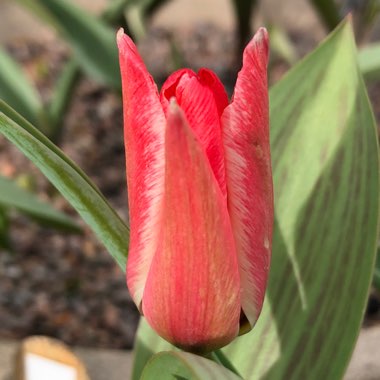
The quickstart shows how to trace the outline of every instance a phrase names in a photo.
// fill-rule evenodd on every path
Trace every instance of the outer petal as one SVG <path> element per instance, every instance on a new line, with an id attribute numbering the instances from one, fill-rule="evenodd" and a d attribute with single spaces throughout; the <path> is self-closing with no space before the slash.
<path id="1" fill-rule="evenodd" d="M 238 255 L 242 289 L 242 309 L 252 328 L 261 310 L 265 292 L 270 261 L 273 218 L 273 195 L 269 139 L 268 91 L 267 86 L 268 37 L 265 29 L 261 28 L 256 34 L 244 51 L 243 66 L 238 76 L 232 103 L 226 109 L 222 117 L 224 142 L 226 158 L 228 204 Z"/>
<path id="2" fill-rule="evenodd" d="M 152 262 L 143 297 L 143 312 L 151 326 L 165 339 L 183 348 L 194 351 L 207 351 L 223 346 L 232 340 L 238 334 L 241 305 L 240 300 L 240 282 L 234 242 L 225 200 L 216 182 L 205 154 L 199 142 L 187 124 L 182 112 L 176 104 L 172 104 L 169 109 L 166 142 L 165 192 L 160 244 Z"/>
<path id="3" fill-rule="evenodd" d="M 117 36 L 123 93 L 124 125 L 124 133 L 126 156 L 127 175 L 131 230 L 129 254 L 127 269 L 127 283 L 132 296 L 136 304 L 140 305 L 146 279 L 152 258 L 157 246 L 158 228 L 158 222 L 160 214 L 164 183 L 164 142 L 166 121 L 159 98 L 156 86 L 137 51 L 136 47 L 130 38 L 124 34 L 121 28 Z"/>
<path id="4" fill-rule="evenodd" d="M 161 99 L 164 109 L 171 98 L 175 97 L 182 110 L 183 110 L 190 126 L 201 143 L 205 150 L 216 178 L 223 194 L 226 195 L 224 153 L 221 129 L 220 116 L 228 104 L 228 98 L 225 90 L 222 84 L 216 75 L 211 71 L 207 69 L 201 69 L 197 75 L 191 70 L 180 70 L 170 76 L 163 86 L 161 92 Z"/>

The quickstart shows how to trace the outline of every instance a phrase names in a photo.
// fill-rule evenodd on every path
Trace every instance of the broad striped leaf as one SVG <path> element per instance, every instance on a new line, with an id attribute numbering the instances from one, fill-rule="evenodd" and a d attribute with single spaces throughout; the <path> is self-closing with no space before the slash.
<path id="1" fill-rule="evenodd" d="M 351 27 L 348 23 L 342 25 L 321 47 L 306 59 L 271 91 L 272 141 L 272 158 L 274 170 L 276 220 L 272 264 L 266 304 L 261 317 L 253 333 L 239 339 L 226 350 L 235 365 L 247 379 L 263 378 L 268 379 L 338 379 L 342 377 L 357 338 L 371 281 L 377 235 L 379 199 L 378 155 L 376 134 L 373 117 L 363 82 L 357 67 L 355 46 Z M 252 347 L 248 354 L 245 349 L 248 346 Z"/>
<path id="2" fill-rule="evenodd" d="M 271 137 L 276 216 L 272 264 L 267 296 L 262 314 L 252 332 L 241 337 L 223 350 L 246 380 L 319 379 L 341 379 L 348 363 L 360 328 L 372 275 L 377 237 L 379 202 L 379 167 L 376 128 L 365 88 L 358 69 L 356 50 L 350 24 L 344 23 L 315 51 L 291 70 L 287 76 L 271 90 Z M 157 350 L 170 349 L 142 320 L 137 339 L 136 361 L 133 379 L 137 379 L 144 360 Z"/>

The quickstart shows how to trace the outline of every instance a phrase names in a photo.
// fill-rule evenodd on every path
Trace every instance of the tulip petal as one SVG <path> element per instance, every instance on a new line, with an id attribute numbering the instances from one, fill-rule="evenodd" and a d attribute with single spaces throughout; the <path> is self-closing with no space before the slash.
<path id="1" fill-rule="evenodd" d="M 232 103 L 226 109 L 222 117 L 224 143 L 226 158 L 226 171 L 228 195 L 228 205 L 238 256 L 242 290 L 242 309 L 251 327 L 255 324 L 262 308 L 270 262 L 273 218 L 273 190 L 271 168 L 269 138 L 268 94 L 267 83 L 268 38 L 266 30 L 261 28 L 245 49 L 243 59 L 243 66 L 238 76 Z"/>
<path id="2" fill-rule="evenodd" d="M 156 249 L 158 234 L 158 222 L 160 214 L 164 185 L 164 145 L 166 121 L 155 83 L 148 72 L 132 40 L 121 29 L 118 33 L 117 38 L 122 81 L 124 114 L 124 131 L 130 218 L 130 243 L 127 270 L 127 279 L 128 287 L 136 305 L 140 306 L 147 275 L 153 255 Z"/>
<path id="3" fill-rule="evenodd" d="M 202 84 L 212 91 L 214 98 L 215 103 L 217 107 L 219 118 L 221 116 L 225 109 L 228 105 L 228 97 L 227 93 L 223 84 L 218 77 L 214 72 L 206 68 L 201 68 L 198 73 L 198 77 L 201 84 Z"/>
<path id="4" fill-rule="evenodd" d="M 160 98 L 165 114 L 168 112 L 169 107 L 171 98 L 176 97 L 176 91 L 178 84 L 183 76 L 193 77 L 197 75 L 193 70 L 185 68 L 184 69 L 180 69 L 174 72 L 167 78 L 162 87 L 160 94 Z"/>
<path id="5" fill-rule="evenodd" d="M 178 104 L 171 104 L 168 112 L 165 146 L 165 189 L 160 243 L 152 261 L 143 297 L 143 312 L 149 323 L 163 338 L 184 349 L 195 351 L 210 350 L 227 344 L 238 334 L 241 305 L 240 300 L 240 282 L 235 247 L 226 202 L 212 173 L 209 163 L 200 143 L 189 126 Z"/>
<path id="6" fill-rule="evenodd" d="M 215 176 L 223 194 L 226 195 L 224 155 L 220 118 L 222 113 L 228 104 L 228 98 L 223 85 L 215 74 L 211 71 L 207 69 L 201 69 L 197 75 L 193 71 L 186 69 L 178 71 L 170 76 L 163 86 L 161 92 L 161 100 L 165 110 L 169 100 L 173 97 L 175 97 L 179 105 L 184 112 L 190 126 L 200 141 L 206 152 Z"/>

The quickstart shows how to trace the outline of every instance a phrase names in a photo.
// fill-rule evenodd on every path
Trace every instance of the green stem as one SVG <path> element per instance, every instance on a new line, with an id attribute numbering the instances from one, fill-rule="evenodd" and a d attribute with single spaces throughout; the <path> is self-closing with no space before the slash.
<path id="1" fill-rule="evenodd" d="M 209 359 L 210 359 L 219 364 L 223 366 L 235 374 L 239 377 L 242 378 L 242 376 L 241 375 L 230 361 L 221 350 L 217 350 L 212 352 L 209 354 Z"/>

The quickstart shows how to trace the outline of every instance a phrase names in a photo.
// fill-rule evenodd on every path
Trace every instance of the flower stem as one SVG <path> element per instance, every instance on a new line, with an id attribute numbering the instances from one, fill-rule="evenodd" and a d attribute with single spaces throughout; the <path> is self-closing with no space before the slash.
<path id="1" fill-rule="evenodd" d="M 217 350 L 212 352 L 209 354 L 209 359 L 210 359 L 228 369 L 239 377 L 242 378 L 242 376 L 241 375 L 230 361 L 221 350 Z"/>

